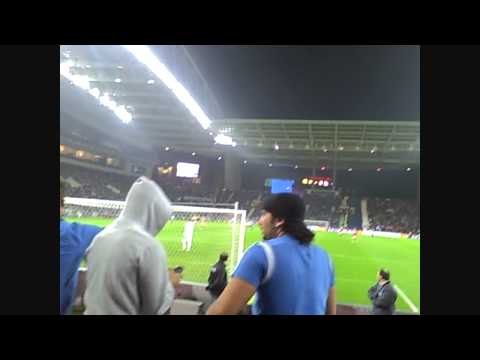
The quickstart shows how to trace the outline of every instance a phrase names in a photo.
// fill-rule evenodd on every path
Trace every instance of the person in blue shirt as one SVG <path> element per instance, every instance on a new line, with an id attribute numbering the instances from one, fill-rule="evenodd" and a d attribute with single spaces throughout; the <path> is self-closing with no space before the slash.
<path id="1" fill-rule="evenodd" d="M 265 240 L 255 244 L 246 251 L 234 272 L 231 280 L 216 302 L 209 307 L 207 315 L 232 315 L 241 313 L 256 292 L 256 300 L 251 311 L 257 315 L 336 315 L 335 275 L 333 263 L 328 253 L 319 246 L 312 244 L 315 235 L 304 225 L 305 206 L 303 200 L 297 195 L 290 193 L 280 193 L 272 196 L 264 202 L 262 215 L 258 223 Z"/>
<path id="2" fill-rule="evenodd" d="M 71 223 L 63 220 L 64 208 L 64 199 L 65 183 L 61 180 L 60 187 L 60 280 L 59 284 L 60 290 L 60 314 L 63 315 L 69 314 L 74 300 L 78 277 L 78 271 L 80 264 L 93 240 L 98 233 L 103 229 L 97 226 L 75 223 Z"/>

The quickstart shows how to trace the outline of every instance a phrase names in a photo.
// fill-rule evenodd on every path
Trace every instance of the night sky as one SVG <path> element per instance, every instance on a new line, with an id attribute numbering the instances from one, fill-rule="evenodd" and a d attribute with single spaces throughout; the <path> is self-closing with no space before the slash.
<path id="1" fill-rule="evenodd" d="M 186 46 L 219 102 L 226 118 L 244 118 L 328 120 L 420 121 L 420 48 L 416 46 Z"/>

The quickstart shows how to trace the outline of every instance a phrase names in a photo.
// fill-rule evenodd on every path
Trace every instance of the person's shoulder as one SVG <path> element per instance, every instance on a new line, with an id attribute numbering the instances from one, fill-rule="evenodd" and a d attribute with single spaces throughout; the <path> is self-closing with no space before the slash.
<path id="1" fill-rule="evenodd" d="M 254 243 L 249 247 L 248 247 L 243 256 L 246 257 L 255 257 L 264 256 L 265 251 L 264 249 L 261 241 L 257 241 L 259 242 Z M 270 241 L 272 240 L 269 240 L 269 244 L 270 246 Z"/>
<path id="2" fill-rule="evenodd" d="M 316 254 L 329 258 L 331 257 L 330 255 L 324 248 L 317 244 L 312 243 L 309 245 Z"/>

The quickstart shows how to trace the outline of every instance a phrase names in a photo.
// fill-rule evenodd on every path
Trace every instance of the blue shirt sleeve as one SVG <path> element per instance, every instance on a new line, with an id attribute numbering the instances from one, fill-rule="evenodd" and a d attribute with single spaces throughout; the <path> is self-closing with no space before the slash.
<path id="1" fill-rule="evenodd" d="M 249 283 L 257 289 L 266 273 L 268 265 L 267 260 L 264 249 L 259 245 L 252 245 L 243 256 L 239 264 L 233 273 L 233 277 L 239 278 Z"/>
<path id="2" fill-rule="evenodd" d="M 78 246 L 81 253 L 84 253 L 89 246 L 92 242 L 96 235 L 104 229 L 98 226 L 76 223 L 72 223 L 72 230 L 78 237 L 79 242 Z"/>
<path id="3" fill-rule="evenodd" d="M 336 280 L 335 277 L 335 267 L 332 259 L 330 255 L 329 257 L 330 277 L 330 287 L 336 286 L 335 285 Z"/>

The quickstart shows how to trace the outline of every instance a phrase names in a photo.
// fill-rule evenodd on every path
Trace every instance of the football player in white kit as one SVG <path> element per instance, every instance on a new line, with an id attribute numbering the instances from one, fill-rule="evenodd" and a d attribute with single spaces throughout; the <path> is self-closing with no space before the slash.
<path id="1" fill-rule="evenodd" d="M 182 250 L 185 251 L 190 251 L 192 246 L 194 230 L 195 229 L 195 225 L 197 221 L 197 217 L 192 217 L 192 219 L 185 224 L 184 231 L 182 239 Z"/>

